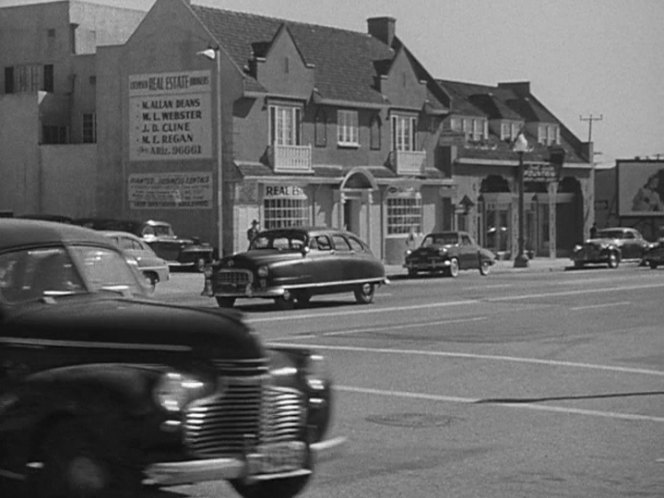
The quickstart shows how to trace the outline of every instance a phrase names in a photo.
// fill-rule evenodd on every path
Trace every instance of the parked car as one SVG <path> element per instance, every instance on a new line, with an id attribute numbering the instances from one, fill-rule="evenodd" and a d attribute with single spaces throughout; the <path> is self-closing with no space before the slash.
<path id="1" fill-rule="evenodd" d="M 167 261 L 170 267 L 180 267 L 191 268 L 201 272 L 213 259 L 214 248 L 208 243 L 202 242 L 196 238 L 181 238 L 176 235 L 170 223 L 163 221 L 153 220 L 141 221 L 98 218 L 81 218 L 73 221 L 78 225 L 97 230 L 110 230 L 131 232 L 146 241 L 159 257 Z"/>
<path id="2" fill-rule="evenodd" d="M 643 257 L 643 264 L 648 266 L 652 269 L 656 269 L 660 266 L 664 265 L 664 238 L 660 238 L 657 243 L 652 244 L 651 248 L 646 251 Z"/>
<path id="3" fill-rule="evenodd" d="M 204 293 L 215 298 L 221 307 L 232 307 L 237 298 L 272 298 L 280 309 L 293 308 L 296 301 L 305 306 L 313 295 L 346 292 L 353 292 L 358 303 L 366 304 L 372 302 L 376 286 L 387 283 L 384 264 L 375 257 L 366 243 L 350 232 L 320 227 L 293 227 L 261 231 L 253 239 L 247 252 L 226 257 L 211 266 L 206 272 L 206 283 Z"/>
<path id="4" fill-rule="evenodd" d="M 133 258 L 137 263 L 139 269 L 146 279 L 151 290 L 154 291 L 157 283 L 169 280 L 170 274 L 168 262 L 163 259 L 158 257 L 152 248 L 143 240 L 135 235 L 128 232 L 118 231 L 101 231 L 101 233 L 111 239 L 126 254 Z"/>
<path id="5" fill-rule="evenodd" d="M 421 272 L 435 273 L 442 272 L 448 276 L 457 277 L 460 270 L 476 269 L 483 275 L 488 275 L 491 267 L 495 262 L 495 256 L 493 252 L 478 245 L 472 236 L 464 231 L 445 231 L 430 233 L 424 237 L 418 249 L 406 251 L 405 261 L 403 266 L 407 269 L 409 276 L 414 276 Z"/>
<path id="6" fill-rule="evenodd" d="M 332 383 L 323 357 L 308 349 L 266 348 L 235 312 L 165 304 L 145 297 L 144 280 L 111 240 L 96 232 L 76 226 L 38 221 L 4 219 L 0 221 L 0 482 L 0 489 L 17 488 L 24 497 L 37 498 L 57 496 L 138 497 L 144 485 L 162 487 L 225 479 L 244 497 L 292 497 L 305 487 L 316 464 L 343 447 L 343 438 L 326 439 L 332 414 Z"/>
<path id="7" fill-rule="evenodd" d="M 43 213 L 39 214 L 25 214 L 16 217 L 22 219 L 30 219 L 35 220 L 50 221 L 62 223 L 72 223 L 72 218 L 68 216 L 56 214 L 46 214 Z"/>
<path id="8" fill-rule="evenodd" d="M 647 250 L 651 248 L 651 243 L 646 240 L 638 230 L 632 228 L 616 227 L 598 230 L 595 237 L 586 240 L 583 244 L 579 244 L 574 247 L 571 258 L 577 268 L 590 264 L 605 264 L 610 268 L 617 268 L 622 260 L 629 259 L 642 259 Z"/>

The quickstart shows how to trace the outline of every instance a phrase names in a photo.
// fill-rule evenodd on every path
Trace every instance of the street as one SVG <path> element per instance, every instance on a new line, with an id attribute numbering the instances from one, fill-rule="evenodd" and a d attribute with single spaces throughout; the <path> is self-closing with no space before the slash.
<path id="1" fill-rule="evenodd" d="M 326 356 L 336 382 L 337 406 L 333 435 L 345 435 L 349 441 L 345 457 L 320 467 L 304 497 L 527 497 L 540 496 L 587 497 L 664 496 L 664 337 L 662 333 L 664 272 L 626 263 L 615 271 L 602 268 L 566 271 L 504 271 L 482 278 L 478 272 L 464 272 L 457 278 L 393 275 L 391 285 L 380 287 L 371 306 L 356 305 L 351 294 L 313 298 L 309 308 L 278 312 L 270 301 L 237 301 L 249 324 L 267 343 L 315 348 Z M 201 296 L 202 275 L 175 273 L 170 282 L 161 285 L 155 296 L 170 302 L 216 307 L 215 301 Z M 235 496 L 227 485 L 212 484 L 178 488 L 164 496 Z"/>

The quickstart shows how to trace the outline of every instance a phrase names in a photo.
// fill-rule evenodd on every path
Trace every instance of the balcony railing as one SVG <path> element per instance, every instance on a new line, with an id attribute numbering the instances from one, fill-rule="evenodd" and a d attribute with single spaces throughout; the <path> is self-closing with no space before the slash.
<path id="1" fill-rule="evenodd" d="M 297 145 L 272 145 L 269 150 L 269 159 L 274 171 L 281 173 L 305 173 L 312 172 L 312 145 L 303 146 Z"/>
<path id="2" fill-rule="evenodd" d="M 426 162 L 426 151 L 401 151 L 397 150 L 390 153 L 390 164 L 395 172 L 400 175 L 410 175 L 423 176 Z"/>

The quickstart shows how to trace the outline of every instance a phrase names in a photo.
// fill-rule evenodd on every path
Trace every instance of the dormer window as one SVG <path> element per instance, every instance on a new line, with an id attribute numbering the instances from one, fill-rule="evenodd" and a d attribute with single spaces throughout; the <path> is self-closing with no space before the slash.
<path id="1" fill-rule="evenodd" d="M 558 124 L 554 124 L 540 123 L 538 126 L 538 143 L 548 146 L 553 145 L 560 145 L 560 130 Z"/>
<path id="2" fill-rule="evenodd" d="M 500 140 L 511 142 L 516 139 L 523 125 L 524 124 L 518 121 L 502 120 L 500 126 Z"/>
<path id="3" fill-rule="evenodd" d="M 451 119 L 451 130 L 464 133 L 466 140 L 471 141 L 479 141 L 487 139 L 488 135 L 488 121 L 484 118 L 472 117 L 456 117 Z"/>
<path id="4" fill-rule="evenodd" d="M 359 146 L 359 135 L 358 112 L 355 110 L 338 110 L 337 115 L 337 143 L 341 146 L 350 146 L 355 147 Z"/>

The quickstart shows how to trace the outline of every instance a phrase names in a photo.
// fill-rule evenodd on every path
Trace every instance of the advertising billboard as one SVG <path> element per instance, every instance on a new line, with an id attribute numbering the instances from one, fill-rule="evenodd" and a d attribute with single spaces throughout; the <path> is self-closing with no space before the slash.
<path id="1" fill-rule="evenodd" d="M 151 161 L 199 159 L 208 159 L 212 157 L 212 148 L 211 75 L 210 71 L 187 71 L 179 73 L 166 73 L 131 75 L 129 79 L 129 161 Z"/>
<path id="2" fill-rule="evenodd" d="M 664 160 L 626 160 L 617 162 L 618 216 L 625 217 L 664 216 Z"/>

